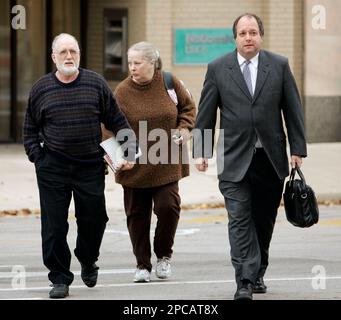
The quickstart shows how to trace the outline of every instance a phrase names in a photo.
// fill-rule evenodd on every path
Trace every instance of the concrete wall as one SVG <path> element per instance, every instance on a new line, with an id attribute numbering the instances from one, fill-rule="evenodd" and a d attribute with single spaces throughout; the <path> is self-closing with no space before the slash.
<path id="1" fill-rule="evenodd" d="M 101 49 L 103 45 L 103 8 L 128 8 L 129 31 L 129 45 L 139 41 L 146 40 L 152 42 L 160 51 L 163 62 L 164 68 L 171 71 L 184 81 L 194 96 L 195 100 L 199 101 L 202 85 L 206 71 L 206 65 L 198 66 L 176 66 L 172 64 L 173 56 L 173 30 L 177 28 L 222 28 L 231 27 L 235 18 L 245 12 L 252 12 L 257 14 L 264 20 L 265 28 L 264 48 L 275 51 L 288 57 L 300 89 L 302 88 L 302 18 L 303 2 L 295 0 L 265 0 L 261 1 L 247 0 L 233 0 L 229 1 L 223 0 L 213 0 L 208 3 L 206 0 L 120 0 L 100 0 L 98 1 L 89 1 L 88 50 L 88 67 L 98 72 L 102 72 L 103 59 Z"/>
<path id="2" fill-rule="evenodd" d="M 266 46 L 269 50 L 285 56 L 289 59 L 289 63 L 296 80 L 301 95 L 303 95 L 303 76 L 304 38 L 303 31 L 304 33 L 303 14 L 303 0 L 291 0 L 287 1 L 279 0 L 269 0 L 264 2 L 265 30 Z"/>
<path id="3" fill-rule="evenodd" d="M 325 0 L 305 0 L 305 71 L 304 75 L 305 79 L 305 118 L 308 142 L 334 142 L 341 141 L 341 66 L 340 62 L 341 44 L 341 26 L 340 21 L 341 1 Z M 323 10 L 325 13 L 325 26 L 323 15 Z M 315 7 L 316 11 L 312 12 Z"/>
<path id="4" fill-rule="evenodd" d="M 265 32 L 263 48 L 288 57 L 291 68 L 296 80 L 304 105 L 306 130 L 308 142 L 341 141 L 340 133 L 341 121 L 341 66 L 338 56 L 341 51 L 341 26 L 338 22 L 338 14 L 341 10 L 341 1 L 327 0 L 262 0 L 258 1 L 250 0 L 213 0 L 209 2 L 201 0 L 105 0 L 94 1 L 89 0 L 88 49 L 88 67 L 101 73 L 103 64 L 102 50 L 103 46 L 103 8 L 128 8 L 128 45 L 144 40 L 152 42 L 159 50 L 163 61 L 164 69 L 171 71 L 179 78 L 183 80 L 192 93 L 198 104 L 207 66 L 173 65 L 173 58 L 174 52 L 173 33 L 175 28 L 231 28 L 235 18 L 242 13 L 251 12 L 258 14 L 264 22 Z M 325 30 L 315 30 L 312 26 L 312 19 L 316 16 L 312 13 L 312 9 L 315 4 L 324 5 L 327 16 Z M 112 82 L 110 86 L 115 87 L 117 83 Z"/>
<path id="5" fill-rule="evenodd" d="M 206 65 L 198 66 L 176 66 L 172 64 L 173 54 L 173 30 L 177 28 L 231 28 L 236 17 L 245 12 L 255 13 L 261 17 L 265 26 L 264 48 L 284 55 L 288 57 L 299 87 L 300 92 L 303 86 L 302 76 L 303 72 L 303 23 L 302 19 L 303 13 L 303 0 L 265 0 L 261 1 L 247 0 L 238 1 L 214 0 L 208 2 L 204 0 L 164 0 L 146 0 L 147 6 L 146 22 L 147 26 L 147 40 L 153 42 L 160 50 L 164 63 L 164 68 L 170 70 L 185 82 L 198 103 L 206 70 Z"/>

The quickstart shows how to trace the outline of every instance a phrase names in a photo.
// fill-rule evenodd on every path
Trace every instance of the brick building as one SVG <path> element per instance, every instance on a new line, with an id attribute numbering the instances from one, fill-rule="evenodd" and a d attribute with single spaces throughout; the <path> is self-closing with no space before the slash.
<path id="1" fill-rule="evenodd" d="M 31 0 L 1 0 L 0 5 L 0 142 L 15 142 L 21 140 L 22 124 L 28 93 L 33 83 L 42 75 L 52 70 L 53 66 L 50 58 L 52 37 L 61 32 L 70 32 L 79 39 L 82 53 L 81 65 L 104 75 L 113 89 L 127 74 L 126 50 L 133 43 L 144 40 L 150 41 L 160 50 L 164 68 L 173 72 L 184 81 L 198 103 L 208 60 L 200 63 L 178 63 L 175 58 L 178 50 L 176 34 L 180 30 L 190 31 L 231 29 L 234 19 L 243 12 L 252 12 L 258 14 L 263 20 L 265 27 L 264 48 L 288 57 L 303 100 L 307 137 L 309 142 L 326 142 L 341 141 L 341 67 L 338 57 L 341 51 L 341 26 L 338 22 L 341 9 L 341 2 L 330 0 L 214 0 L 208 1 L 198 0 Z M 25 28 L 19 28 L 23 21 L 19 21 L 16 28 L 13 21 L 21 10 L 12 12 L 17 4 L 25 9 Z"/>

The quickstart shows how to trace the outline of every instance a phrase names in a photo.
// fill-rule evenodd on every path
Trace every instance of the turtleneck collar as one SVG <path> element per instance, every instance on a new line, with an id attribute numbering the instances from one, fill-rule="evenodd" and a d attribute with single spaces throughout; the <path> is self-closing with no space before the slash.
<path id="1" fill-rule="evenodd" d="M 142 83 L 138 83 L 133 80 L 131 76 L 129 78 L 129 83 L 136 88 L 142 90 L 146 90 L 150 88 L 151 88 L 152 84 L 159 80 L 160 78 L 161 72 L 160 70 L 156 70 L 154 74 L 152 79 L 149 81 Z"/>

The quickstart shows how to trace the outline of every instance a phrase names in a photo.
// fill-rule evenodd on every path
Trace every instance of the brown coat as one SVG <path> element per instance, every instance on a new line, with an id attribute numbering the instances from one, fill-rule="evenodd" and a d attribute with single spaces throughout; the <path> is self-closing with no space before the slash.
<path id="1" fill-rule="evenodd" d="M 183 150 L 175 145 L 171 138 L 171 129 L 183 129 L 192 130 L 195 123 L 196 110 L 194 101 L 188 94 L 185 88 L 177 78 L 173 76 L 174 88 L 177 94 L 178 102 L 177 107 L 169 96 L 165 88 L 161 71 L 157 70 L 152 80 L 148 84 L 140 85 L 136 83 L 129 77 L 122 81 L 115 90 L 115 95 L 119 106 L 127 118 L 138 139 L 142 154 L 137 163 L 132 170 L 119 172 L 115 176 L 116 182 L 124 186 L 135 188 L 146 188 L 164 185 L 178 180 L 189 175 L 188 154 L 187 148 L 185 143 Z M 150 141 L 149 133 L 155 129 L 162 129 L 167 133 L 168 145 L 163 147 L 158 144 L 158 140 Z M 168 164 L 160 163 L 154 164 L 150 163 L 151 159 L 148 154 L 155 155 L 161 155 L 157 151 L 158 145 L 162 153 L 161 156 L 168 152 L 168 159 L 164 158 Z M 143 125 L 147 126 L 146 135 L 139 136 L 139 131 L 142 127 L 140 121 L 145 121 Z M 182 153 L 184 153 L 184 160 L 182 161 Z M 174 158 L 174 154 L 180 156 Z M 173 159 L 171 162 L 171 155 L 173 155 Z M 178 153 L 173 151 L 178 149 Z"/>

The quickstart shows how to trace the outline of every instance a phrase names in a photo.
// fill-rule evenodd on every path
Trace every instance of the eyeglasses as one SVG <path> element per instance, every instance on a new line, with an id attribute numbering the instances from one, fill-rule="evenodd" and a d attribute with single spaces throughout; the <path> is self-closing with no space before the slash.
<path id="1" fill-rule="evenodd" d="M 69 53 L 71 53 L 69 54 L 73 57 L 79 54 L 79 51 L 73 49 L 69 50 L 65 50 L 67 49 L 63 50 L 59 52 L 56 53 L 61 56 L 63 58 L 67 57 Z"/>

